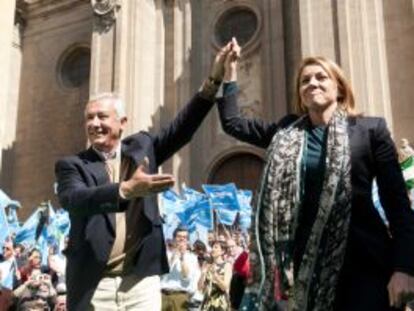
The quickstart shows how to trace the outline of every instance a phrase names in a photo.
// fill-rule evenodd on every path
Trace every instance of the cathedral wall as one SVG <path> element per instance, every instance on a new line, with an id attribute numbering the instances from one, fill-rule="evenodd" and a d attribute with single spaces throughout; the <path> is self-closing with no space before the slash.
<path id="1" fill-rule="evenodd" d="M 45 6 L 41 1 L 27 7 L 26 24 L 23 34 L 22 44 L 23 48 L 19 103 L 16 134 L 16 138 L 13 148 L 13 164 L 12 191 L 10 195 L 14 198 L 21 201 L 23 206 L 22 214 L 30 214 L 32 207 L 47 199 L 54 199 L 53 189 L 54 175 L 54 163 L 58 158 L 81 150 L 86 144 L 83 129 L 83 111 L 88 95 L 89 66 L 85 58 L 89 50 L 92 26 L 91 12 L 88 3 L 81 1 L 72 2 L 70 6 L 65 6 L 69 1 L 64 1 L 55 5 Z"/>
<path id="2" fill-rule="evenodd" d="M 398 144 L 401 138 L 406 138 L 414 145 L 414 106 L 413 102 L 414 96 L 414 90 L 413 86 L 414 76 L 414 2 L 410 0 L 394 1 L 389 1 L 383 0 L 383 6 L 385 23 L 385 38 L 387 57 L 387 67 L 389 79 L 392 109 L 391 113 L 393 120 L 393 135 Z"/>

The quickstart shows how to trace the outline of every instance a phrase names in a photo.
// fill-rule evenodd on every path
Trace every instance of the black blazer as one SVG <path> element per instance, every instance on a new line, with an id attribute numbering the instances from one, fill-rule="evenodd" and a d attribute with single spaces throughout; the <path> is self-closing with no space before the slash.
<path id="1" fill-rule="evenodd" d="M 70 215 L 71 225 L 67 250 L 67 288 L 68 310 L 85 310 L 102 276 L 115 239 L 115 213 L 126 209 L 128 202 L 119 198 L 119 184 L 110 182 L 105 169 L 105 164 L 93 149 L 90 148 L 74 156 L 67 157 L 58 161 L 54 167 L 58 185 L 58 196 L 62 207 L 68 210 Z M 213 103 L 204 99 L 197 94 L 179 113 L 173 122 L 158 134 L 153 136 L 146 132 L 140 132 L 124 139 L 121 146 L 121 157 L 130 157 L 137 166 L 146 156 L 149 160 L 149 169 L 151 173 L 156 173 L 160 165 L 189 141 L 211 108 Z M 156 195 L 142 198 L 145 217 L 143 223 L 138 224 L 146 227 L 146 233 L 139 248 L 134 267 L 134 272 L 139 278 L 167 273 L 169 268 L 162 229 L 162 222 L 159 214 Z"/>
<path id="2" fill-rule="evenodd" d="M 350 140 L 351 158 L 352 209 L 349 237 L 344 265 L 352 271 L 362 271 L 369 269 L 388 277 L 394 271 L 400 271 L 414 275 L 414 213 L 411 209 L 395 147 L 383 118 L 365 117 L 350 117 L 348 121 L 348 132 Z M 295 115 L 288 115 L 276 123 L 253 119 L 249 120 L 241 117 L 237 105 L 237 94 L 233 94 L 220 99 L 218 106 L 222 127 L 226 133 L 240 140 L 262 148 L 267 148 L 277 130 L 286 127 L 299 117 Z M 389 222 L 389 231 L 384 224 L 374 206 L 372 199 L 372 182 L 376 176 L 380 199 Z"/>

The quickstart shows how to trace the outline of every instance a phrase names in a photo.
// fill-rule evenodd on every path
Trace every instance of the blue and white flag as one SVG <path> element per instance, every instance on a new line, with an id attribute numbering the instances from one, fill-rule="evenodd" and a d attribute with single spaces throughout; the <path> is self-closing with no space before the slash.
<path id="1" fill-rule="evenodd" d="M 3 262 L 0 264 L 5 265 L 3 266 L 8 268 L 4 270 L 2 266 L 1 268 L 2 272 L 2 275 L 3 273 L 1 281 L 2 287 L 12 290 L 13 290 L 15 277 L 16 269 L 16 265 L 14 261 L 10 264 L 7 262 Z"/>
<path id="2" fill-rule="evenodd" d="M 197 202 L 196 213 L 197 217 L 195 221 L 199 225 L 207 229 L 208 230 L 212 230 L 213 228 L 213 216 L 210 201 L 206 199 L 203 199 Z"/>
<path id="3" fill-rule="evenodd" d="M 0 207 L 4 209 L 5 208 L 8 206 L 10 206 L 14 208 L 20 208 L 21 206 L 21 204 L 17 201 L 10 199 L 10 198 L 4 191 L 0 190 Z"/>
<path id="4" fill-rule="evenodd" d="M 0 190 L 0 209 L 2 209 L 2 217 L 4 216 L 6 219 L 8 224 L 7 231 L 7 235 L 15 233 L 20 228 L 16 210 L 21 207 L 20 203 L 17 201 L 10 199 L 10 198 L 4 191 Z M 1 238 L 6 232 L 4 233 L 0 233 L 0 242 L 2 242 L 5 240 Z M 6 228 L 2 222 L 1 223 L 2 219 L 0 219 L 0 222 L 1 228 Z M 8 212 L 5 211 L 6 208 L 8 208 Z"/>
<path id="5" fill-rule="evenodd" d="M 24 243 L 25 244 L 30 244 L 34 245 L 36 241 L 36 230 L 39 224 L 40 218 L 40 210 L 36 209 L 34 213 L 29 217 L 21 227 L 16 234 L 15 241 L 16 244 Z"/>
<path id="6" fill-rule="evenodd" d="M 187 187 L 184 184 L 182 187 L 182 194 L 185 200 L 190 201 L 197 201 L 206 198 L 206 195 L 191 188 Z"/>
<path id="7" fill-rule="evenodd" d="M 10 235 L 10 232 L 7 220 L 5 213 L 5 210 L 2 208 L 0 208 L 0 246 L 2 246 L 6 240 Z M 0 251 L 2 254 L 3 249 L 1 247 Z"/>
<path id="8" fill-rule="evenodd" d="M 202 185 L 203 190 L 208 196 L 210 200 L 213 209 L 220 210 L 224 209 L 229 210 L 238 211 L 240 208 L 237 197 L 237 189 L 234 183 L 231 183 L 223 185 Z"/>
<path id="9" fill-rule="evenodd" d="M 239 221 L 240 226 L 243 230 L 247 230 L 250 228 L 251 224 L 251 209 L 252 191 L 248 190 L 240 190 L 237 192 L 237 196 L 239 203 L 240 208 Z"/>

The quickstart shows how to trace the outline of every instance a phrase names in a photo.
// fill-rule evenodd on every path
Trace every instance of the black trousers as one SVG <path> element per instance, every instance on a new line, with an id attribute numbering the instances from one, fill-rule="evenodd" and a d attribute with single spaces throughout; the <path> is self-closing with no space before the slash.
<path id="1" fill-rule="evenodd" d="M 387 287 L 390 277 L 390 275 L 378 270 L 374 271 L 367 267 L 365 269 L 353 268 L 348 268 L 341 273 L 336 295 L 335 311 L 400 311 L 404 309 L 394 308 L 390 307 Z"/>

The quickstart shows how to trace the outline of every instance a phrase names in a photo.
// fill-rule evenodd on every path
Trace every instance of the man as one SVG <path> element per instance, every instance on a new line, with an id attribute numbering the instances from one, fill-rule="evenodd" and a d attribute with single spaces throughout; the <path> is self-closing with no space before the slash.
<path id="1" fill-rule="evenodd" d="M 71 222 L 67 251 L 67 303 L 69 311 L 80 310 L 117 310 L 124 307 L 130 310 L 159 310 L 161 302 L 159 275 L 169 272 L 161 222 L 155 194 L 165 190 L 174 184 L 174 178 L 167 174 L 157 174 L 158 167 L 189 141 L 213 105 L 214 97 L 223 75 L 223 60 L 231 45 L 227 45 L 217 55 L 210 78 L 205 81 L 202 88 L 180 112 L 172 123 L 155 136 L 142 131 L 121 140 L 121 136 L 126 127 L 127 121 L 120 99 L 112 94 L 105 94 L 89 101 L 85 109 L 85 129 L 90 144 L 90 148 L 75 155 L 58 161 L 55 168 L 58 194 L 61 205 L 69 211 Z"/>
<path id="2" fill-rule="evenodd" d="M 3 277 L 2 273 L 3 273 L 1 269 L 0 272 L 0 310 L 9 310 L 9 309 L 12 305 L 13 301 L 13 297 L 12 290 L 8 288 L 3 286 L 2 283 Z"/>
<path id="3" fill-rule="evenodd" d="M 2 248 L 3 252 L 3 260 L 0 264 L 0 270 L 2 277 L 1 284 L 2 286 L 11 290 L 15 287 L 16 279 L 16 264 L 14 252 L 14 248 L 13 241 L 7 238 L 4 243 Z"/>
<path id="4" fill-rule="evenodd" d="M 167 253 L 168 259 L 170 266 L 170 272 L 162 277 L 161 283 L 162 293 L 162 310 L 169 311 L 181 311 L 188 310 L 191 296 L 194 294 L 197 288 L 197 283 L 200 276 L 200 271 L 197 257 L 189 251 L 188 244 L 188 230 L 183 227 L 178 227 L 173 234 L 175 245 L 175 251 Z"/>

